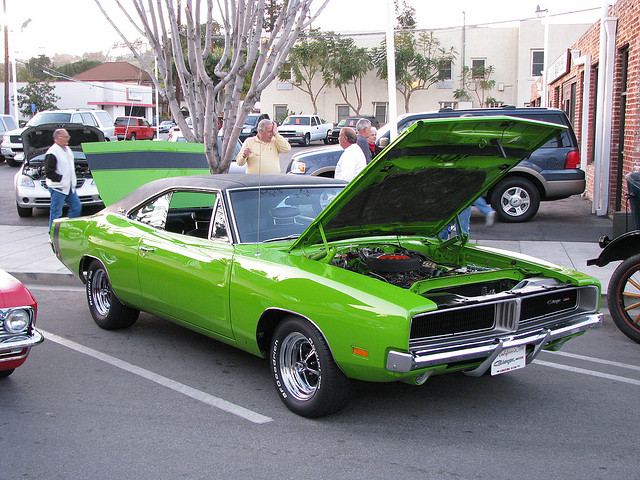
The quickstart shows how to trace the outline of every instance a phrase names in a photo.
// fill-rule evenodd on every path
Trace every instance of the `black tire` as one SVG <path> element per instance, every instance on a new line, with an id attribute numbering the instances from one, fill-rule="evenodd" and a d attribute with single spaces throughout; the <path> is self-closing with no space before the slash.
<path id="1" fill-rule="evenodd" d="M 135 141 L 136 139 L 136 135 L 134 131 L 132 134 L 131 132 L 130 139 L 131 141 Z"/>
<path id="2" fill-rule="evenodd" d="M 528 221 L 536 215 L 540 205 L 540 196 L 538 190 L 532 182 L 523 178 L 511 177 L 501 181 L 494 187 L 491 197 L 491 203 L 498 216 L 502 221 L 512 223 Z"/>
<path id="3" fill-rule="evenodd" d="M 134 309 L 124 305 L 118 300 L 112 290 L 108 274 L 104 266 L 99 261 L 93 261 L 89 267 L 87 273 L 86 292 L 87 300 L 90 312 L 94 320 L 99 327 L 107 330 L 111 330 L 127 328 L 135 323 L 139 315 L 139 310 Z"/>
<path id="4" fill-rule="evenodd" d="M 9 165 L 11 167 L 18 167 L 20 166 L 22 162 L 18 162 L 13 159 L 9 157 L 5 157 L 5 160 L 8 166 Z"/>
<path id="5" fill-rule="evenodd" d="M 0 373 L 0 378 L 5 378 L 12 374 L 13 373 L 15 369 L 9 369 L 5 370 L 1 370 Z"/>
<path id="6" fill-rule="evenodd" d="M 330 143 L 329 132 L 327 132 L 327 134 L 324 140 L 323 141 L 325 145 L 331 144 Z"/>
<path id="7" fill-rule="evenodd" d="M 607 300 L 610 314 L 617 327 L 628 337 L 636 342 L 640 343 L 640 254 L 628 258 L 617 267 L 612 276 L 609 283 Z"/>
<path id="8" fill-rule="evenodd" d="M 306 147 L 310 146 L 311 141 L 310 140 L 310 134 L 305 134 L 303 138 L 303 145 Z"/>
<path id="9" fill-rule="evenodd" d="M 290 317 L 282 321 L 275 330 L 270 349 L 270 365 L 276 388 L 283 403 L 293 412 L 306 418 L 317 418 L 337 412 L 348 403 L 350 384 L 349 379 L 340 371 L 333 358 L 325 340 L 319 331 L 312 325 L 295 317 Z"/>
<path id="10" fill-rule="evenodd" d="M 16 205 L 17 212 L 20 218 L 27 218 L 32 216 L 33 214 L 33 208 L 27 207 L 22 207 L 17 204 Z"/>

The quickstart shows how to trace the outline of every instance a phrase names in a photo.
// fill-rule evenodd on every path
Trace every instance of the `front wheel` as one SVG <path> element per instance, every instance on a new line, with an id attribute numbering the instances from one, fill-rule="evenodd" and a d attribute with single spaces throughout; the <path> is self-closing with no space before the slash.
<path id="1" fill-rule="evenodd" d="M 303 145 L 306 147 L 310 146 L 310 134 L 305 134 L 303 138 Z"/>
<path id="2" fill-rule="evenodd" d="M 13 159 L 14 158 L 9 157 L 5 157 L 5 160 L 8 166 L 9 165 L 11 167 L 18 167 L 20 166 L 22 162 L 18 162 Z"/>
<path id="3" fill-rule="evenodd" d="M 494 209 L 502 221 L 512 223 L 529 221 L 537 213 L 540 203 L 540 196 L 538 191 L 534 184 L 528 180 L 523 178 L 512 177 L 504 179 L 495 186 L 491 198 L 491 203 Z"/>
<path id="4" fill-rule="evenodd" d="M 87 300 L 90 312 L 94 320 L 99 327 L 108 330 L 127 328 L 135 323 L 139 315 L 139 311 L 124 305 L 120 302 L 113 292 L 108 274 L 104 266 L 99 261 L 93 261 L 89 267 L 87 273 L 86 292 Z"/>
<path id="5" fill-rule="evenodd" d="M 0 373 L 0 378 L 4 378 L 7 377 L 13 373 L 15 369 L 9 369 L 5 370 L 1 370 Z"/>
<path id="6" fill-rule="evenodd" d="M 617 327 L 628 337 L 636 342 L 640 343 L 640 254 L 631 257 L 622 262 L 615 270 L 609 282 L 607 300 L 610 314 Z"/>
<path id="7" fill-rule="evenodd" d="M 294 413 L 309 418 L 321 417 L 338 411 L 346 405 L 349 395 L 349 380 L 339 369 L 333 358 L 326 342 L 320 332 L 313 326 L 297 318 L 284 319 L 277 327 L 272 340 L 270 352 L 270 365 L 276 388 L 283 403 Z"/>

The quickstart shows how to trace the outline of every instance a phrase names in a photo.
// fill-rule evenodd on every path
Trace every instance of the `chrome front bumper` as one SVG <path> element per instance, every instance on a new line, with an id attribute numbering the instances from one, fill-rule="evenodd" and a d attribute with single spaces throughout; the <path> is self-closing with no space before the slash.
<path id="1" fill-rule="evenodd" d="M 1 356 L 11 350 L 12 351 L 21 349 L 30 348 L 43 342 L 44 337 L 38 330 L 34 329 L 31 335 L 18 335 L 0 340 L 0 356 Z M 13 360 L 13 358 L 7 358 L 7 360 Z M 0 361 L 4 359 L 1 357 Z"/>
<path id="2" fill-rule="evenodd" d="M 389 372 L 407 373 L 416 370 L 448 364 L 462 362 L 471 362 L 481 359 L 485 360 L 475 369 L 466 373 L 473 376 L 481 375 L 490 368 L 492 363 L 504 349 L 525 345 L 533 345 L 533 350 L 527 355 L 526 364 L 530 363 L 544 347 L 555 341 L 583 332 L 601 323 L 603 314 L 590 314 L 573 320 L 559 327 L 537 329 L 533 332 L 507 334 L 499 336 L 489 343 L 470 343 L 448 347 L 441 347 L 432 349 L 424 348 L 411 353 L 392 351 L 388 354 L 386 367 Z"/>

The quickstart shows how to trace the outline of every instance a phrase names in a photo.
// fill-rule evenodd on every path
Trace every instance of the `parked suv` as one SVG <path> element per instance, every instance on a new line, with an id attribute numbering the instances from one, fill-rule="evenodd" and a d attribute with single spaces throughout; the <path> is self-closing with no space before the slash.
<path id="1" fill-rule="evenodd" d="M 244 122 L 241 132 L 239 136 L 240 141 L 243 142 L 248 138 L 257 135 L 257 127 L 259 122 L 264 119 L 269 119 L 269 115 L 265 113 L 252 113 L 247 116 Z"/>
<path id="2" fill-rule="evenodd" d="M 0 115 L 0 143 L 1 143 L 6 132 L 14 130 L 19 127 L 16 124 L 15 119 L 10 115 Z M 3 155 L 0 155 L 0 163 L 5 159 Z"/>
<path id="3" fill-rule="evenodd" d="M 486 197 L 496 211 L 501 220 L 507 222 L 522 222 L 530 220 L 537 212 L 541 201 L 561 199 L 584 192 L 586 184 L 584 171 L 580 169 L 580 156 L 576 138 L 571 125 L 563 111 L 555 109 L 502 107 L 504 108 L 459 110 L 443 109 L 437 112 L 412 113 L 401 116 L 397 121 L 399 134 L 419 120 L 467 115 L 478 116 L 501 115 L 525 118 L 563 125 L 568 128 L 523 160 L 486 193 Z M 335 147 L 312 151 L 293 156 L 286 173 L 327 176 L 332 177 L 342 150 Z M 387 124 L 379 130 L 376 142 L 378 152 L 388 145 L 390 126 Z"/>
<path id="4" fill-rule="evenodd" d="M 104 110 L 74 109 L 69 110 L 57 110 L 43 111 L 38 113 L 27 122 L 25 128 L 35 126 L 43 124 L 67 124 L 72 123 L 88 125 L 100 129 L 103 133 L 107 141 L 116 141 L 115 131 L 112 118 L 109 113 Z M 9 166 L 15 167 L 19 166 L 24 159 L 23 147 L 21 136 L 24 128 L 20 128 L 5 133 L 1 148 L 1 152 Z"/>

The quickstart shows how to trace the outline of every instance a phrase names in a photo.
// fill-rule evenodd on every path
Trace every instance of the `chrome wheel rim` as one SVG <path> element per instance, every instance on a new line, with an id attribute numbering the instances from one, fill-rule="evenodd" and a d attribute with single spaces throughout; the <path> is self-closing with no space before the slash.
<path id="1" fill-rule="evenodd" d="M 108 276 L 104 270 L 100 269 L 94 272 L 93 279 L 91 286 L 91 296 L 96 310 L 101 316 L 105 316 L 109 313 L 110 305 L 110 286 Z"/>
<path id="2" fill-rule="evenodd" d="M 512 187 L 506 190 L 502 195 L 500 203 L 502 208 L 505 213 L 511 216 L 521 216 L 528 210 L 531 204 L 531 199 L 528 193 L 525 189 L 515 186 L 517 187 Z"/>
<path id="3" fill-rule="evenodd" d="M 627 273 L 621 282 L 618 293 L 617 298 L 621 313 L 630 327 L 640 332 L 640 267 L 636 266 Z"/>
<path id="4" fill-rule="evenodd" d="M 281 377 L 283 382 L 287 389 L 294 398 L 300 401 L 305 401 L 310 399 L 315 393 L 320 385 L 320 367 L 315 347 L 308 338 L 298 332 L 294 332 L 286 336 L 283 341 L 279 356 Z"/>

